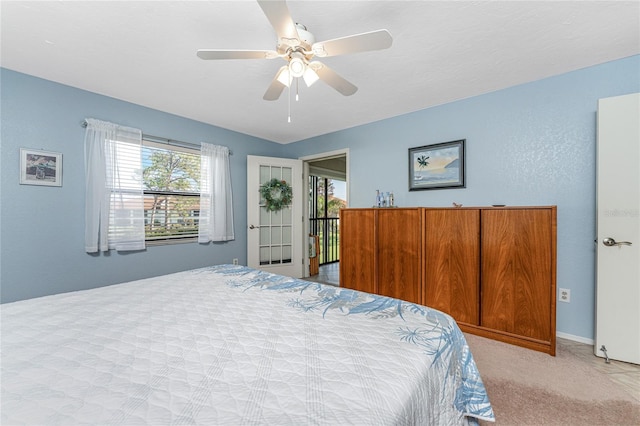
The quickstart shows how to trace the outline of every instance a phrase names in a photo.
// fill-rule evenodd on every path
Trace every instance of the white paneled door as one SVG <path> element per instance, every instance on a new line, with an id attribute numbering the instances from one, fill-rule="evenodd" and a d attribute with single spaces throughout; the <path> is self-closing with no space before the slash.
<path id="1" fill-rule="evenodd" d="M 304 250 L 308 249 L 303 238 L 303 193 L 302 160 L 256 156 L 247 156 L 247 250 L 248 266 L 254 268 L 282 275 L 298 278 L 304 277 L 303 272 Z M 286 182 L 291 188 L 293 195 L 292 202 L 277 211 L 271 211 L 267 208 L 265 200 L 260 193 L 260 187 L 273 179 Z M 274 193 L 274 199 L 278 199 L 278 194 Z"/>
<path id="2" fill-rule="evenodd" d="M 597 257 L 596 298 L 596 331 L 594 351 L 597 356 L 633 363 L 640 364 L 640 93 L 598 100 L 597 184 L 597 224 L 596 253 Z"/>

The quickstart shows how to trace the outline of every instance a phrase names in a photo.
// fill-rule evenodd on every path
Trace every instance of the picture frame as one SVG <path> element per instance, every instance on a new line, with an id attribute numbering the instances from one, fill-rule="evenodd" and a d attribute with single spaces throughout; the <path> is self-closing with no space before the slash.
<path id="1" fill-rule="evenodd" d="M 424 190 L 461 188 L 465 188 L 465 139 L 410 148 L 408 151 L 409 157 L 409 191 Z"/>
<path id="2" fill-rule="evenodd" d="M 22 148 L 20 150 L 20 184 L 27 185 L 58 186 L 62 186 L 62 153 Z"/>

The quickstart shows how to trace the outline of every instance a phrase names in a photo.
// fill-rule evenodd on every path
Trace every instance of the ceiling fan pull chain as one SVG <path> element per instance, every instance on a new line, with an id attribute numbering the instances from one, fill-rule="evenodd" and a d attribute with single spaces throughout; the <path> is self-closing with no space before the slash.
<path id="1" fill-rule="evenodd" d="M 299 101 L 299 80 L 301 79 L 297 78 L 296 79 L 296 102 Z"/>
<path id="2" fill-rule="evenodd" d="M 289 85 L 288 90 L 288 123 L 292 122 L 291 121 L 291 85 Z"/>

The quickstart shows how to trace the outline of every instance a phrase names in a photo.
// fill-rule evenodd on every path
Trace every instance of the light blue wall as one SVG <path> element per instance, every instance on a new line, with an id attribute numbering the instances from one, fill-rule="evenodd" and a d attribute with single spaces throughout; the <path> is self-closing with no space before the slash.
<path id="1" fill-rule="evenodd" d="M 572 290 L 571 304 L 557 303 L 557 328 L 559 332 L 588 339 L 593 338 L 594 308 L 595 166 L 597 99 L 640 91 L 640 55 L 621 60 L 467 99 L 296 143 L 289 147 L 288 155 L 295 157 L 349 148 L 349 204 L 352 208 L 373 206 L 375 189 L 394 192 L 396 203 L 401 206 L 450 206 L 455 202 L 468 206 L 484 206 L 494 204 L 521 205 L 558 205 L 558 231 L 557 286 Z M 466 188 L 408 192 L 408 148 L 466 138 Z"/>
<path id="2" fill-rule="evenodd" d="M 246 154 L 280 156 L 283 146 L 277 144 L 158 111 L 7 70 L 1 68 L 1 136 L 0 275 L 1 301 L 6 302 L 115 283 L 220 263 L 230 263 L 234 257 L 246 264 Z M 235 241 L 205 245 L 195 243 L 166 246 L 148 247 L 146 251 L 129 254 L 111 252 L 105 255 L 91 255 L 84 252 L 84 130 L 79 124 L 87 116 L 142 129 L 147 134 L 191 142 L 207 142 L 228 146 L 234 152 L 230 158 L 234 196 Z M 59 152 L 63 154 L 63 187 L 19 185 L 19 151 L 21 147 Z"/>
<path id="3" fill-rule="evenodd" d="M 558 303 L 557 331 L 587 339 L 593 338 L 594 304 L 595 147 L 597 99 L 640 91 L 640 55 L 577 71 L 284 146 L 2 69 L 1 76 L 1 137 L 0 274 L 3 302 L 124 281 L 211 264 L 228 262 L 235 257 L 246 262 L 246 154 L 297 157 L 346 148 L 350 148 L 350 207 L 371 206 L 376 189 L 394 192 L 397 204 L 404 206 L 450 206 L 453 201 L 470 207 L 500 203 L 511 205 L 558 205 L 558 286 L 572 289 L 571 304 Z M 83 252 L 84 189 L 83 154 L 83 130 L 78 123 L 87 116 L 141 128 L 145 133 L 187 141 L 203 141 L 226 145 L 234 151 L 232 158 L 236 242 L 204 246 L 193 244 L 149 248 L 145 253 L 92 256 Z M 467 188 L 460 189 L 408 192 L 408 148 L 464 138 L 467 142 Z M 20 147 L 39 148 L 64 153 L 63 188 L 18 185 L 18 155 Z"/>

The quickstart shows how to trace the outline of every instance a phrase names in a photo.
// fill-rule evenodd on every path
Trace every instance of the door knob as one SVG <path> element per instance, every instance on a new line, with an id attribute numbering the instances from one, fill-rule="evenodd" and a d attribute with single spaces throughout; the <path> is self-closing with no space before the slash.
<path id="1" fill-rule="evenodd" d="M 252 223 L 249 227 L 249 229 L 256 229 L 260 227 L 258 226 L 254 226 Z"/>
<path id="2" fill-rule="evenodd" d="M 603 245 L 611 247 L 611 246 L 630 245 L 628 246 L 632 245 L 632 243 L 627 241 L 624 241 L 616 242 L 615 239 L 611 238 L 612 237 L 608 237 L 603 239 Z"/>

